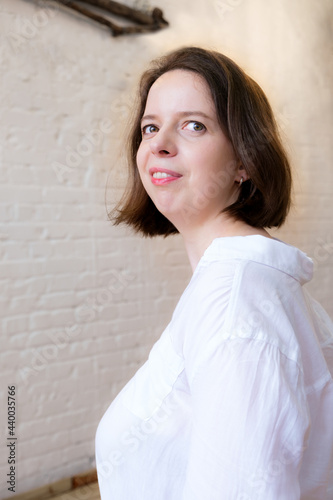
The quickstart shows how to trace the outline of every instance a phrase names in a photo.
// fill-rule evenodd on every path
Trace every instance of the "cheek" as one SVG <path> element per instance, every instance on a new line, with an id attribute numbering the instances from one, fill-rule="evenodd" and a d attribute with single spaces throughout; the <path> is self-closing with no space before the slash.
<path id="1" fill-rule="evenodd" d="M 195 182 L 202 192 L 206 193 L 211 198 L 219 197 L 225 193 L 229 193 L 230 189 L 233 189 L 237 168 L 237 163 L 232 151 L 228 148 L 223 148 L 219 145 L 211 144 L 202 155 L 197 157 L 198 162 L 197 165 Z M 205 168 L 201 168 L 204 164 Z"/>
<path id="2" fill-rule="evenodd" d="M 145 153 L 144 148 L 141 143 L 137 152 L 136 158 L 136 162 L 139 172 L 141 173 L 144 167 L 145 163 Z"/>
<path id="3" fill-rule="evenodd" d="M 142 171 L 143 165 L 143 156 L 141 146 L 140 146 L 137 153 L 136 154 L 136 164 L 138 168 L 140 174 L 140 176 Z"/>
<path id="4" fill-rule="evenodd" d="M 218 147 L 214 150 L 211 148 L 210 153 L 211 162 L 210 163 L 212 171 L 215 171 L 215 173 L 223 173 L 232 179 L 234 178 L 237 172 L 237 167 L 238 163 L 232 148 L 227 146 L 222 147 Z"/>
<path id="5" fill-rule="evenodd" d="M 137 152 L 136 159 L 136 163 L 138 171 L 141 181 L 145 188 L 146 189 L 147 189 L 148 179 L 147 180 L 147 175 L 145 175 L 146 171 L 147 158 L 147 154 L 145 150 L 144 145 L 142 148 L 141 144 Z"/>

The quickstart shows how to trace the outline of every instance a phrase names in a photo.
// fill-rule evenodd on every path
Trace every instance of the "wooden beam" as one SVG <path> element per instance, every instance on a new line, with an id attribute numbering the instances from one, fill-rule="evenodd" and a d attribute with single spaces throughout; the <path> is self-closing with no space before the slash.
<path id="1" fill-rule="evenodd" d="M 118 2 L 111 0 L 79 0 L 80 2 L 92 5 L 100 8 L 112 14 L 126 18 L 134 22 L 145 25 L 154 24 L 155 20 L 152 15 L 143 12 L 137 9 L 129 7 Z"/>
<path id="2" fill-rule="evenodd" d="M 165 28 L 169 23 L 164 19 L 162 10 L 158 8 L 154 8 L 150 14 L 142 12 L 138 10 L 121 4 L 112 0 L 80 0 L 80 2 L 104 10 L 108 13 L 122 17 L 139 24 L 140 25 L 126 26 L 120 26 L 116 24 L 109 19 L 80 5 L 77 1 L 69 0 L 53 0 L 107 27 L 111 30 L 112 36 L 118 36 L 126 34 L 131 34 L 146 33 L 159 30 Z"/>

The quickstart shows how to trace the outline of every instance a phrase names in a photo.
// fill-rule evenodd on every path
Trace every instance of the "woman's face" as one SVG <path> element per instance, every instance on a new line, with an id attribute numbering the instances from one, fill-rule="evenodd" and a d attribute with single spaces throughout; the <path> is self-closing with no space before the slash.
<path id="1" fill-rule="evenodd" d="M 173 223 L 180 232 L 189 225 L 203 224 L 219 216 L 223 209 L 237 200 L 240 180 L 239 166 L 232 146 L 220 127 L 208 85 L 200 75 L 193 72 L 181 70 L 174 70 L 164 74 L 154 82 L 149 92 L 142 122 L 142 140 L 137 155 L 137 164 L 142 182 L 148 194 L 159 211 Z"/>

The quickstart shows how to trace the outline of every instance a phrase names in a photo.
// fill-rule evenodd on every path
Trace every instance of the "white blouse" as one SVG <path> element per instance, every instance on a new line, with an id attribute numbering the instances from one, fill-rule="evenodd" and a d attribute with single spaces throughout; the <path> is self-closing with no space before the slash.
<path id="1" fill-rule="evenodd" d="M 333 500 L 333 382 L 331 373 L 333 365 L 333 324 L 323 309 L 304 290 L 303 285 L 312 278 L 312 261 L 301 251 L 280 241 L 259 236 L 216 238 L 202 257 L 174 312 L 171 322 L 153 347 L 146 362 L 115 399 L 101 420 L 96 435 L 96 461 L 101 500 Z"/>

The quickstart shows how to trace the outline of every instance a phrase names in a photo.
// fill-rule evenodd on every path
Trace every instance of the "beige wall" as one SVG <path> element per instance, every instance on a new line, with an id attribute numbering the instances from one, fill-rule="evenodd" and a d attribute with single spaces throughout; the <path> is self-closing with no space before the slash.
<path id="1" fill-rule="evenodd" d="M 94 467 L 94 436 L 97 423 L 114 396 L 145 359 L 152 344 L 167 323 L 175 305 L 190 276 L 190 271 L 180 238 L 145 240 L 125 229 L 112 227 L 105 216 L 104 190 L 108 175 L 109 199 L 113 203 L 123 183 L 122 137 L 125 120 L 138 76 L 151 58 L 184 44 L 195 44 L 222 51 L 236 60 L 261 84 L 270 98 L 287 141 L 295 169 L 295 207 L 288 223 L 276 236 L 305 250 L 315 260 L 316 276 L 309 288 L 333 316 L 332 292 L 333 262 L 332 42 L 332 0 L 213 0 L 156 0 L 170 22 L 170 28 L 159 33 L 113 39 L 106 30 L 63 10 L 50 10 L 51 2 L 38 4 L 28 0 L 2 0 L 0 6 L 1 119 L 0 124 L 0 215 L 2 222 L 0 234 L 1 331 L 1 390 L 5 398 L 7 385 L 17 385 L 18 493 Z M 3 444 L 0 456 L 1 498 L 9 496 L 4 479 L 8 469 L 6 450 Z M 1 400 L 1 430 L 6 432 L 6 406 Z M 148 2 L 136 1 L 141 7 Z"/>

